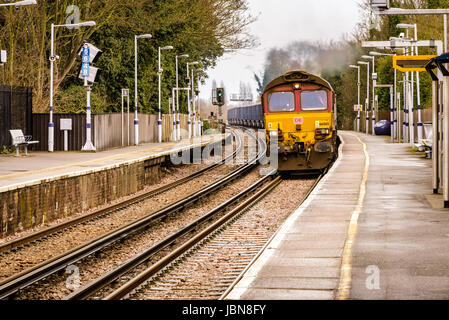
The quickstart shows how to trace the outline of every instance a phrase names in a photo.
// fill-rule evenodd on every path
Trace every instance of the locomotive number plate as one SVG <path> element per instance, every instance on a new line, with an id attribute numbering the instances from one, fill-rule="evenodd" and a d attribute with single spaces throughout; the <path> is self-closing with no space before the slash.
<path id="1" fill-rule="evenodd" d="M 303 117 L 294 117 L 294 124 L 303 124 Z"/>

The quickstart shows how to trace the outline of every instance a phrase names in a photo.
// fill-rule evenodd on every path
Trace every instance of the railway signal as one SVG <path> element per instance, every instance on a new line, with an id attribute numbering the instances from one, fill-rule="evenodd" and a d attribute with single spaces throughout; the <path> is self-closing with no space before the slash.
<path id="1" fill-rule="evenodd" d="M 217 105 L 221 106 L 224 105 L 224 88 L 218 88 L 217 87 L 216 92 Z"/>

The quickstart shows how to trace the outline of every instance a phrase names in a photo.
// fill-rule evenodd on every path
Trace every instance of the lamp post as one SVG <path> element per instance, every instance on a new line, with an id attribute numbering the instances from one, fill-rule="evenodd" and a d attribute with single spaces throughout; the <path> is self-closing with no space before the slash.
<path id="1" fill-rule="evenodd" d="M 369 73 L 370 75 L 369 68 L 369 62 L 360 61 L 356 62 L 361 65 L 366 65 L 367 67 L 367 94 L 365 111 L 366 113 L 366 131 L 365 129 L 366 134 L 369 134 L 369 116 L 368 112 L 369 108 Z"/>
<path id="2" fill-rule="evenodd" d="M 134 130 L 134 139 L 135 145 L 139 145 L 139 134 L 138 113 L 138 91 L 137 86 L 138 88 L 137 79 L 137 74 L 138 70 L 137 65 L 137 59 L 138 49 L 137 45 L 138 39 L 145 39 L 150 38 L 153 36 L 150 34 L 144 34 L 142 35 L 135 35 L 135 100 L 135 109 Z"/>
<path id="3" fill-rule="evenodd" d="M 394 69 L 394 76 L 393 93 L 394 97 L 393 104 L 393 110 L 389 111 L 394 115 L 391 117 L 391 121 L 393 124 L 393 139 L 396 139 L 397 133 L 397 118 L 398 120 L 397 111 L 397 102 L 396 97 L 397 87 L 396 89 L 397 81 L 397 71 L 398 70 Z M 374 51 L 370 51 L 369 54 L 370 55 L 374 57 L 387 56 L 394 56 L 397 54 L 392 54 L 382 53 Z"/>
<path id="4" fill-rule="evenodd" d="M 376 118 L 375 111 L 375 88 L 376 84 L 375 71 L 375 58 L 374 56 L 364 55 L 360 58 L 365 59 L 367 59 L 372 60 L 372 135 L 376 134 L 375 133 L 375 130 L 374 132 Z"/>
<path id="5" fill-rule="evenodd" d="M 176 89 L 176 106 L 177 112 L 176 110 L 177 115 L 176 126 L 176 138 L 179 142 L 181 140 L 180 129 L 179 107 L 179 92 L 178 87 L 179 89 L 178 76 L 178 59 L 181 58 L 188 58 L 189 56 L 188 54 L 184 54 L 182 55 L 176 56 Z"/>
<path id="6" fill-rule="evenodd" d="M 161 78 L 163 70 L 161 67 L 161 51 L 164 50 L 171 50 L 174 48 L 171 46 L 167 46 L 163 47 L 159 47 L 158 50 L 158 142 L 161 143 L 162 141 L 162 117 L 161 112 L 162 114 L 161 105 Z"/>
<path id="7" fill-rule="evenodd" d="M 408 71 L 403 73 L 403 90 L 404 112 L 403 135 L 403 142 L 405 143 L 410 142 L 413 147 L 414 141 L 413 106 L 413 72 L 411 78 Z M 406 37 L 389 37 L 390 42 L 398 41 L 407 42 L 413 49 L 412 39 L 408 39 L 408 30 L 406 30 Z M 403 55 L 409 56 L 409 52 L 408 48 L 403 48 Z M 410 86 L 410 82 L 412 83 Z"/>
<path id="8" fill-rule="evenodd" d="M 358 92 L 357 109 L 358 107 L 357 114 L 357 130 L 359 133 L 360 129 L 360 89 L 361 85 L 360 78 L 360 66 L 351 65 L 348 67 L 352 68 L 357 69 L 358 73 L 358 80 L 357 84 L 358 88 Z"/>
<path id="9" fill-rule="evenodd" d="M 190 97 L 189 91 L 187 91 L 188 112 L 188 128 L 189 136 L 188 134 L 189 140 L 192 136 L 192 129 L 191 116 Z M 193 62 L 188 62 L 187 65 L 187 78 L 189 81 L 188 85 L 189 84 L 190 84 L 189 70 L 189 66 L 199 64 L 198 60 Z M 193 78 L 192 81 L 193 83 Z M 193 95 L 193 92 L 192 93 Z"/>
<path id="10" fill-rule="evenodd" d="M 417 99 L 418 119 L 417 123 L 418 143 L 421 143 L 423 138 L 423 127 L 421 109 L 420 88 L 420 82 L 419 73 L 420 72 L 416 71 L 416 77 Z M 414 29 L 414 42 L 418 41 L 417 30 L 417 24 L 397 24 L 397 28 L 410 29 Z M 415 46 L 415 55 L 419 55 L 418 48 L 418 46 Z M 413 99 L 413 94 L 412 97 Z"/>
<path id="11" fill-rule="evenodd" d="M 89 27 L 97 25 L 94 21 L 87 21 L 75 24 L 67 24 L 57 25 L 51 24 L 51 44 L 50 59 L 49 57 L 50 63 L 50 117 L 48 127 L 48 151 L 53 153 L 54 149 L 54 133 L 53 112 L 53 105 L 54 83 L 54 63 L 60 56 L 55 55 L 54 44 L 54 31 L 56 27 L 84 27 L 82 26 Z"/>
<path id="12" fill-rule="evenodd" d="M 200 101 L 199 94 L 200 78 L 199 71 L 201 71 L 201 69 L 197 69 L 194 71 L 197 71 L 197 86 L 198 90 L 197 103 L 197 112 L 198 116 L 197 127 L 198 132 L 197 135 L 200 136 L 202 135 L 202 126 L 200 110 Z"/>
<path id="13" fill-rule="evenodd" d="M 20 1 L 12 3 L 6 3 L 0 4 L 0 7 L 9 6 L 17 6 L 15 7 L 30 5 L 36 5 L 37 3 L 37 1 L 35 0 L 22 0 L 24 1 Z"/>

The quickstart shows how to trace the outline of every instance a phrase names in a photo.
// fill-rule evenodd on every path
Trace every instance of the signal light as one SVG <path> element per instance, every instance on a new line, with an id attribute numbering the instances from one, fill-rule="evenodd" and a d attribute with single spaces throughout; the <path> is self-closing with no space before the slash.
<path id="1" fill-rule="evenodd" d="M 216 90 L 216 94 L 217 104 L 222 105 L 224 104 L 224 88 L 217 88 Z"/>

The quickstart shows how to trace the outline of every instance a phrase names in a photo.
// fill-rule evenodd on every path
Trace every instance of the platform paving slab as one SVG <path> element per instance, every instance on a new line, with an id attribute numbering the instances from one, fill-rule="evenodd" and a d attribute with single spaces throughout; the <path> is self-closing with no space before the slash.
<path id="1" fill-rule="evenodd" d="M 307 201 L 291 215 L 257 259 L 237 283 L 225 299 L 335 299 L 341 275 L 339 271 L 350 218 L 359 195 L 365 159 L 363 149 L 365 143 L 370 162 L 366 186 L 366 193 L 360 213 L 355 241 L 352 249 L 350 293 L 347 299 L 449 299 L 449 211 L 442 208 L 442 195 L 432 195 L 431 178 L 432 174 L 431 161 L 420 154 L 413 154 L 407 144 L 390 144 L 387 138 L 352 132 L 339 132 L 345 143 L 342 148 L 342 155 L 326 178 L 320 183 Z M 373 282 L 373 267 L 379 271 L 379 283 Z"/>

